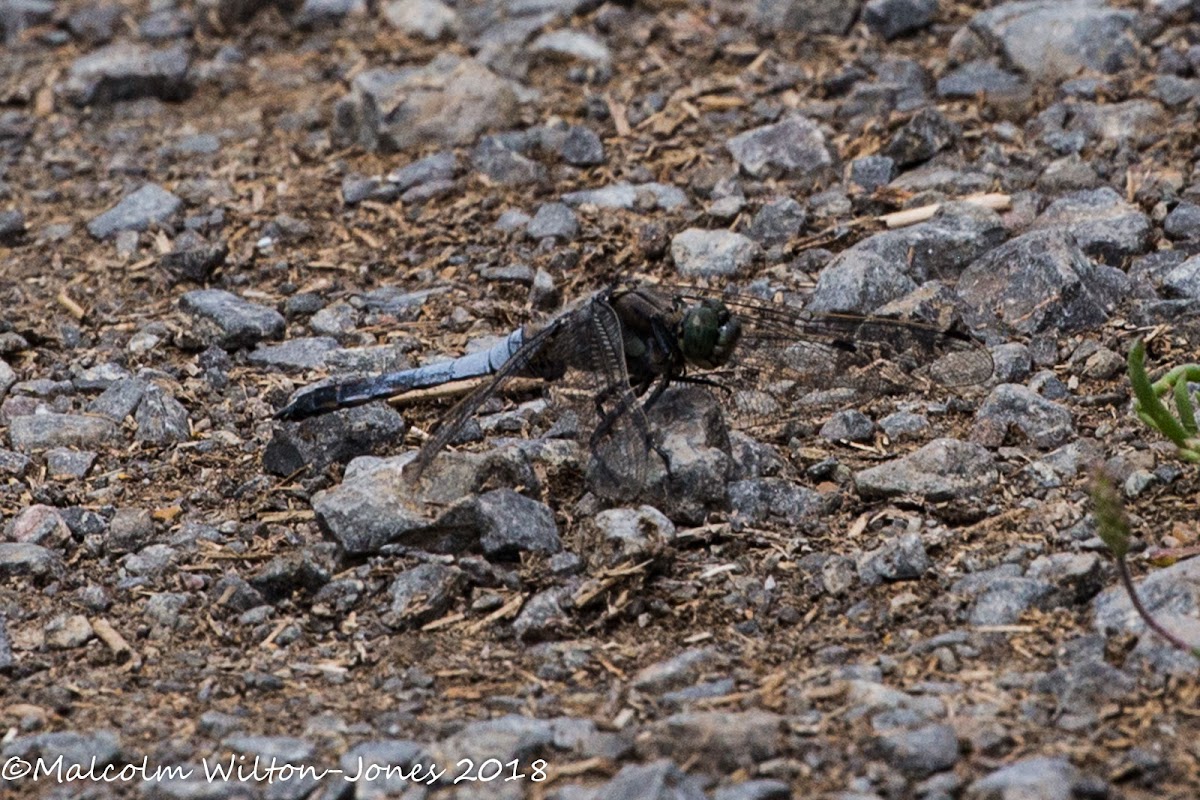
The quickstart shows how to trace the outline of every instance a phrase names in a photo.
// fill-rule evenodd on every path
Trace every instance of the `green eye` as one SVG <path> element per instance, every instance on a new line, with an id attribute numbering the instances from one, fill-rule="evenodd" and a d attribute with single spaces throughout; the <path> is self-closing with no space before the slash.
<path id="1" fill-rule="evenodd" d="M 684 315 L 680 338 L 680 349 L 688 362 L 705 369 L 712 369 L 723 365 L 730 356 L 741 334 L 741 325 L 719 301 L 707 299 L 701 303 L 688 309 Z"/>

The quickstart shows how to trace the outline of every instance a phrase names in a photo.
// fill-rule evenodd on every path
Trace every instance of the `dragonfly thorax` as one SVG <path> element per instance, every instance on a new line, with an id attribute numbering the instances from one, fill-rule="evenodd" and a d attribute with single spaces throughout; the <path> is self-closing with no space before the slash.
<path id="1" fill-rule="evenodd" d="M 686 361 L 703 369 L 715 369 L 724 365 L 733 353 L 742 331 L 740 322 L 722 302 L 708 298 L 686 309 L 683 315 L 678 340 L 680 350 Z"/>

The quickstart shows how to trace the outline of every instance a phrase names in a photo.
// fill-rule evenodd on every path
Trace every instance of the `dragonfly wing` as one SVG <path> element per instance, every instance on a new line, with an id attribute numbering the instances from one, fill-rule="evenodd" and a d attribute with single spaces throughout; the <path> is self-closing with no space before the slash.
<path id="1" fill-rule="evenodd" d="M 912 390 L 923 383 L 951 387 L 974 385 L 989 380 L 994 369 L 988 349 L 964 331 L 900 319 L 849 314 L 813 312 L 747 296 L 683 290 L 684 297 L 713 297 L 723 302 L 742 323 L 742 334 L 723 381 L 735 390 L 734 407 L 737 416 L 759 421 L 782 413 L 807 391 L 843 389 L 872 394 Z"/>
<path id="2" fill-rule="evenodd" d="M 586 437 L 592 489 L 602 496 L 614 499 L 632 496 L 644 486 L 648 470 L 650 434 L 649 427 L 637 396 L 631 386 L 625 358 L 625 346 L 621 322 L 606 293 L 596 296 L 580 313 L 579 325 L 574 326 L 573 335 L 556 342 L 552 350 L 567 347 L 572 351 L 554 354 L 578 367 L 578 374 L 589 386 L 587 402 L 591 407 L 581 408 L 585 421 L 581 427 L 581 436 Z"/>
<path id="3" fill-rule="evenodd" d="M 502 389 L 505 383 L 513 377 L 554 377 L 547 364 L 547 352 L 561 335 L 569 321 L 569 317 L 563 317 L 549 324 L 544 328 L 526 339 L 511 357 L 496 369 L 490 379 L 483 383 L 459 401 L 438 420 L 430 439 L 423 444 L 417 456 L 406 469 L 411 480 L 417 480 L 441 450 L 454 440 L 464 425 L 473 418 L 481 406 Z"/>

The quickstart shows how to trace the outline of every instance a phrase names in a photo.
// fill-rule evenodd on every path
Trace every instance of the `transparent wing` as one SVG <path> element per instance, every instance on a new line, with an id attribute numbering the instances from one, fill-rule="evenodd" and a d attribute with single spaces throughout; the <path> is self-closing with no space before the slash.
<path id="1" fill-rule="evenodd" d="M 513 377 L 553 377 L 554 367 L 548 359 L 550 346 L 556 342 L 570 326 L 572 314 L 552 322 L 531 337 L 485 382 L 469 393 L 439 418 L 430 438 L 422 446 L 416 458 L 405 468 L 409 480 L 416 481 L 438 454 L 455 438 L 466 423 L 475 416 L 481 406 L 502 389 L 505 383 Z"/>
<path id="2" fill-rule="evenodd" d="M 648 472 L 650 436 L 649 426 L 639 400 L 630 385 L 621 325 L 617 314 L 603 294 L 589 304 L 586 329 L 588 362 L 585 372 L 593 377 L 594 397 L 594 417 L 583 429 L 588 432 L 589 474 L 592 488 L 598 495 L 612 499 L 632 497 L 644 486 Z"/>
<path id="3" fill-rule="evenodd" d="M 754 421 L 782 412 L 805 397 L 819 402 L 822 390 L 842 388 L 868 394 L 894 393 L 932 385 L 955 387 L 978 384 L 990 379 L 994 368 L 989 351 L 966 332 L 906 320 L 849 314 L 812 312 L 751 297 L 684 288 L 678 293 L 686 299 L 719 298 L 742 323 L 742 334 L 730 366 L 713 376 L 734 389 L 734 415 Z"/>

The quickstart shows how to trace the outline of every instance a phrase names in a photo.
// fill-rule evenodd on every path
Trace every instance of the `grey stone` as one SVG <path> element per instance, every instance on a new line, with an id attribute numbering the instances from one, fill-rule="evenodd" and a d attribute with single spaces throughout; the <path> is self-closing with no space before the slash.
<path id="1" fill-rule="evenodd" d="M 900 229 L 876 233 L 848 248 L 826 266 L 822 275 L 853 267 L 853 271 L 878 272 L 883 275 L 903 275 L 920 284 L 932 278 L 946 279 L 956 278 L 969 264 L 1003 243 L 1007 233 L 1000 217 L 994 211 L 965 203 L 945 203 L 930 221 Z M 864 253 L 878 258 L 863 258 Z M 838 283 L 849 282 L 853 280 L 839 279 Z M 889 300 L 894 300 L 911 289 Z"/>
<path id="2" fill-rule="evenodd" d="M 469 144 L 485 130 L 509 127 L 519 122 L 518 85 L 499 77 L 477 61 L 443 53 L 425 66 L 368 69 L 355 77 L 349 94 L 336 104 L 333 132 L 338 142 L 357 143 L 370 150 L 396 151 L 432 143 L 449 147 Z"/>
<path id="3" fill-rule="evenodd" d="M 624 561 L 637 561 L 675 537 L 676 526 L 658 509 L 648 505 L 643 505 L 635 508 L 614 508 L 601 511 L 594 516 L 593 523 L 611 554 L 611 560 L 616 563 Z"/>
<path id="4" fill-rule="evenodd" d="M 579 224 L 575 213 L 566 205 L 562 203 L 544 203 L 539 208 L 526 227 L 526 232 L 529 237 L 536 240 L 549 238 L 564 242 L 568 242 L 576 238 L 579 232 Z"/>
<path id="5" fill-rule="evenodd" d="M 1184 105 L 1200 96 L 1200 80 L 1184 78 L 1173 75 L 1157 75 L 1151 95 L 1169 107 L 1175 107 Z"/>
<path id="6" fill-rule="evenodd" d="M 991 454 L 982 446 L 954 439 L 942 438 L 933 441 L 911 454 L 856 473 L 854 479 L 859 492 L 864 498 L 909 495 L 920 496 L 931 502 L 982 497 L 987 495 L 995 486 L 998 476 Z"/>
<path id="7" fill-rule="evenodd" d="M 788 31 L 812 34 L 826 34 L 843 35 L 848 31 L 858 15 L 861 2 L 831 3 L 826 0 L 758 0 L 754 16 L 755 21 L 760 28 L 771 32 Z"/>
<path id="8" fill-rule="evenodd" d="M 332 27 L 340 24 L 348 17 L 367 17 L 368 7 L 366 0 L 300 0 L 300 7 L 293 16 L 293 22 L 299 29 L 306 30 L 327 26 Z"/>
<path id="9" fill-rule="evenodd" d="M 573 207 L 588 205 L 601 209 L 651 210 L 656 209 L 670 211 L 687 205 L 688 201 L 685 193 L 677 187 L 656 182 L 637 184 L 621 182 L 597 189 L 583 190 L 564 194 L 561 199 L 567 205 Z"/>
<path id="10" fill-rule="evenodd" d="M 67 19 L 68 30 L 77 38 L 91 44 L 104 44 L 113 38 L 115 27 L 124 11 L 119 5 L 90 4 L 72 13 Z"/>
<path id="11" fill-rule="evenodd" d="M 872 192 L 879 188 L 888 184 L 897 176 L 897 165 L 893 159 L 884 155 L 872 155 L 855 159 L 849 163 L 848 178 L 849 182 L 868 192 Z"/>
<path id="12" fill-rule="evenodd" d="M 686 712 L 670 716 L 649 726 L 652 735 L 646 740 L 644 748 L 650 756 L 662 755 L 677 760 L 698 759 L 709 765 L 710 770 L 726 774 L 740 768 L 776 757 L 784 746 L 785 718 L 777 714 L 756 710 L 746 711 L 714 711 Z"/>
<path id="13" fill-rule="evenodd" d="M 5 745 L 4 752 L 6 757 L 16 756 L 29 761 L 41 758 L 47 763 L 52 763 L 61 756 L 64 770 L 72 766 L 82 767 L 86 771 L 93 762 L 98 775 L 107 765 L 116 763 L 122 756 L 119 734 L 111 730 L 99 729 L 87 732 L 67 731 L 44 733 L 18 737 Z"/>
<path id="14" fill-rule="evenodd" d="M 959 756 L 957 736 L 954 727 L 944 724 L 931 724 L 912 730 L 903 730 L 889 733 L 876 739 L 871 749 L 884 761 L 911 779 L 922 779 L 934 773 L 950 769 L 957 763 Z"/>
<path id="15" fill-rule="evenodd" d="M 0 7 L 0 44 L 11 45 L 17 43 L 23 30 L 50 22 L 54 14 L 55 4 L 47 0 L 6 0 Z"/>
<path id="16" fill-rule="evenodd" d="M 386 543 L 403 540 L 405 535 L 425 528 L 429 520 L 412 510 L 406 499 L 412 491 L 401 469 L 412 456 L 389 459 L 361 457 L 351 462 L 341 484 L 331 489 L 318 492 L 313 496 L 312 505 L 320 524 L 331 533 L 348 554 L 363 554 L 375 552 Z"/>
<path id="17" fill-rule="evenodd" d="M 797 485 L 792 481 L 776 478 L 751 478 L 730 483 L 728 492 L 730 510 L 751 525 L 760 525 L 772 519 L 782 520 L 789 528 L 796 528 L 819 517 L 828 507 L 827 501 L 819 492 Z"/>
<path id="18" fill-rule="evenodd" d="M 1013 94 L 1026 85 L 1020 76 L 996 66 L 993 62 L 980 60 L 966 63 L 952 70 L 939 79 L 936 85 L 937 94 L 941 97 L 949 99 L 974 99 L 980 96 L 1004 96 Z"/>
<path id="19" fill-rule="evenodd" d="M 1112 104 L 1078 103 L 1072 106 L 1068 133 L 1083 135 L 1083 141 L 1078 142 L 1080 148 L 1090 139 L 1106 145 L 1119 145 L 1124 143 L 1145 144 L 1158 140 L 1164 125 L 1170 122 L 1161 105 L 1151 100 L 1136 99 Z"/>
<path id="20" fill-rule="evenodd" d="M 677 387 L 666 391 L 648 415 L 651 429 L 659 432 L 659 446 L 670 465 L 669 475 L 663 467 L 650 481 L 655 505 L 674 521 L 697 525 L 708 512 L 725 504 L 732 469 L 728 431 L 721 408 L 713 394 L 695 387 Z M 595 475 L 589 471 L 589 478 L 595 490 Z"/>
<path id="21" fill-rule="evenodd" d="M 443 151 L 417 160 L 394 170 L 387 176 L 387 181 L 394 184 L 402 191 L 425 184 L 453 179 L 459 168 L 457 158 L 452 151 Z"/>
<path id="22" fill-rule="evenodd" d="M 0 360 L 0 400 L 17 381 L 16 373 L 12 369 L 5 361 Z"/>
<path id="23" fill-rule="evenodd" d="M 504 186 L 515 186 L 544 182 L 547 176 L 545 168 L 539 163 L 529 158 L 517 150 L 510 148 L 500 136 L 489 136 L 482 139 L 472 152 L 471 163 L 474 168 L 488 177 L 492 182 Z"/>
<path id="24" fill-rule="evenodd" d="M 484 554 L 490 558 L 505 558 L 515 556 L 523 552 L 558 553 L 562 548 L 553 512 L 548 506 L 518 493 L 509 487 L 487 492 L 477 497 L 468 497 L 448 509 L 434 524 L 434 528 L 472 530 L 476 532 Z"/>
<path id="25" fill-rule="evenodd" d="M 1017 384 L 1000 384 L 994 388 L 977 412 L 971 438 L 989 446 L 1000 446 L 1006 438 L 1010 428 L 1014 428 L 1036 446 L 1042 448 L 1052 448 L 1063 444 L 1075 434 L 1074 421 L 1070 410 L 1037 394 L 1027 387 Z"/>
<path id="26" fill-rule="evenodd" d="M 874 312 L 885 304 L 904 296 L 917 288 L 917 284 L 902 271 L 901 263 L 893 262 L 868 249 L 852 247 L 844 251 L 821 271 L 807 307 L 811 310 L 825 312 L 848 312 L 866 314 Z"/>
<path id="27" fill-rule="evenodd" d="M 326 356 L 331 352 L 339 348 L 337 340 L 331 337 L 303 337 L 289 340 L 277 345 L 265 345 L 261 344 L 248 354 L 247 360 L 253 364 L 288 371 L 297 371 L 319 369 L 325 366 Z"/>
<path id="28" fill-rule="evenodd" d="M 1046 194 L 1057 195 L 1084 189 L 1091 189 L 1101 185 L 1102 180 L 1091 163 L 1080 158 L 1076 152 L 1048 163 L 1038 179 L 1037 188 Z"/>
<path id="29" fill-rule="evenodd" d="M 862 18 L 869 29 L 888 40 L 923 28 L 931 23 L 938 10 L 938 0 L 869 0 L 863 5 Z"/>
<path id="30" fill-rule="evenodd" d="M 991 349 L 994 371 L 993 375 L 996 380 L 1002 383 L 1015 383 L 1024 380 L 1029 377 L 1032 367 L 1032 359 L 1028 346 L 1019 342 L 1010 342 L 995 347 Z"/>
<path id="31" fill-rule="evenodd" d="M 383 16 L 390 25 L 408 34 L 420 37 L 431 42 L 452 37 L 459 28 L 459 19 L 454 10 L 438 0 L 393 0 L 384 7 Z"/>
<path id="32" fill-rule="evenodd" d="M 968 617 L 970 624 L 979 626 L 1014 624 L 1030 608 L 1045 608 L 1051 604 L 1055 593 L 1055 586 L 1047 581 L 1008 573 L 1001 570 L 992 570 L 985 573 L 974 573 L 957 582 L 952 588 L 953 592 L 965 594 L 973 598 Z"/>
<path id="33" fill-rule="evenodd" d="M 83 478 L 94 464 L 98 454 L 91 451 L 82 451 L 66 448 L 56 448 L 46 452 L 45 457 L 48 470 L 51 476 L 61 479 Z"/>
<path id="34" fill-rule="evenodd" d="M 148 387 L 148 383 L 140 379 L 125 379 L 115 381 L 100 395 L 91 402 L 88 407 L 89 413 L 101 415 L 117 423 L 121 423 L 136 409 Z"/>
<path id="35" fill-rule="evenodd" d="M 729 277 L 749 266 L 760 253 L 759 245 L 744 235 L 725 230 L 707 230 L 696 228 L 690 228 L 672 237 L 671 254 L 678 272 L 685 277 Z"/>
<path id="36" fill-rule="evenodd" d="M 571 621 L 567 611 L 572 606 L 571 591 L 568 587 L 555 587 L 535 594 L 524 606 L 513 624 L 513 630 L 519 640 L 526 642 L 542 641 L 558 635 L 570 625 Z"/>
<path id="37" fill-rule="evenodd" d="M 1165 298 L 1184 298 L 1190 300 L 1200 299 L 1200 256 L 1192 256 L 1165 272 L 1161 277 L 1160 291 Z"/>
<path id="38" fill-rule="evenodd" d="M 0 475 L 5 475 L 17 478 L 23 477 L 26 473 L 31 463 L 31 459 L 27 455 L 6 449 L 0 448 Z"/>
<path id="39" fill-rule="evenodd" d="M 319 336 L 328 336 L 334 338 L 348 336 L 355 330 L 358 321 L 355 309 L 348 304 L 339 302 L 325 307 L 316 312 L 309 320 L 309 328 Z"/>
<path id="40" fill-rule="evenodd" d="M 530 215 L 519 209 L 507 209 L 500 216 L 494 224 L 495 229 L 505 232 L 511 232 L 525 228 L 531 219 Z"/>
<path id="41" fill-rule="evenodd" d="M 39 545 L 15 542 L 0 542 L 0 577 L 8 578 L 29 576 L 39 578 L 59 573 L 63 566 L 58 556 L 52 551 Z"/>
<path id="42" fill-rule="evenodd" d="M 868 442 L 873 441 L 875 432 L 875 423 L 858 409 L 851 409 L 834 413 L 818 432 L 822 437 L 832 441 Z"/>
<path id="43" fill-rule="evenodd" d="M 1163 222 L 1163 230 L 1171 240 L 1187 240 L 1200 238 L 1200 205 L 1185 201 L 1179 203 L 1167 216 Z"/>
<path id="44" fill-rule="evenodd" d="M 1005 3 L 977 14 L 970 22 L 970 27 L 986 41 L 997 45 L 1007 61 L 1034 80 L 1054 83 L 1088 71 L 1114 73 L 1136 62 L 1137 46 L 1134 31 L 1136 15 L 1132 11 L 1112 9 L 1092 0 L 1025 0 Z"/>
<path id="45" fill-rule="evenodd" d="M 747 232 L 749 237 L 764 247 L 768 247 L 785 244 L 799 233 L 807 221 L 807 215 L 800 203 L 789 197 L 781 197 L 764 204 L 752 220 Z"/>
<path id="46" fill-rule="evenodd" d="M 390 610 L 401 624 L 421 625 L 442 615 L 461 595 L 467 584 L 467 576 L 463 571 L 455 567 L 429 562 L 398 573 L 389 588 L 391 603 Z"/>
<path id="47" fill-rule="evenodd" d="M 103 240 L 111 238 L 123 230 L 144 231 L 154 224 L 163 224 L 172 218 L 182 207 L 182 200 L 170 192 L 155 184 L 145 184 L 137 190 L 123 198 L 118 204 L 94 218 L 88 223 L 87 228 L 92 237 Z"/>
<path id="48" fill-rule="evenodd" d="M 11 672 L 16 663 L 13 654 L 11 640 L 7 630 L 7 621 L 4 615 L 0 613 L 0 675 L 6 675 Z"/>
<path id="49" fill-rule="evenodd" d="M 898 442 L 919 437 L 930 429 L 930 425 L 927 418 L 922 415 L 904 411 L 900 411 L 889 415 L 879 421 L 879 426 L 886 436 L 893 442 Z"/>
<path id="50" fill-rule="evenodd" d="M 1154 571 L 1136 583 L 1137 594 L 1142 604 L 1163 626 L 1194 646 L 1200 646 L 1200 559 L 1192 558 Z M 1146 629 L 1145 623 L 1137 613 L 1123 587 L 1117 584 L 1103 590 L 1093 602 L 1095 628 L 1101 633 L 1128 632 L 1140 637 L 1132 655 L 1138 660 L 1145 661 L 1157 671 L 1184 675 L 1189 669 L 1194 673 L 1195 661 L 1191 655 L 1177 650 Z"/>
<path id="51" fill-rule="evenodd" d="M 834 163 L 821 130 L 816 123 L 806 117 L 792 116 L 780 122 L 747 131 L 728 140 L 725 145 L 733 157 L 745 172 L 754 177 L 783 177 L 815 182 L 827 175 Z"/>
<path id="52" fill-rule="evenodd" d="M 171 8 L 165 8 L 149 14 L 140 21 L 138 26 L 139 34 L 144 40 L 152 42 L 162 42 L 190 37 L 193 31 L 194 26 L 191 14 L 183 10 Z"/>
<path id="53" fill-rule="evenodd" d="M 206 283 L 216 269 L 224 264 L 228 255 L 228 246 L 224 241 L 208 242 L 198 235 L 185 232 L 176 239 L 172 252 L 164 254 L 159 262 L 162 269 L 177 280 L 187 280 L 197 283 Z"/>
<path id="54" fill-rule="evenodd" d="M 561 146 L 560 152 L 564 161 L 575 166 L 594 166 L 605 163 L 605 154 L 603 144 L 598 134 L 589 128 L 582 126 L 570 126 Z"/>
<path id="55" fill-rule="evenodd" d="M 661 661 L 643 668 L 633 677 L 631 686 L 640 691 L 653 694 L 659 694 L 691 685 L 701 678 L 704 672 L 722 661 L 716 649 L 710 648 L 692 648 L 685 650 L 665 661 Z"/>
<path id="56" fill-rule="evenodd" d="M 400 196 L 401 192 L 394 184 L 386 183 L 377 177 L 364 177 L 357 175 L 348 175 L 342 179 L 341 190 L 344 203 L 348 206 L 353 206 L 367 200 L 378 202 L 391 202 Z"/>
<path id="57" fill-rule="evenodd" d="M 1150 247 L 1151 225 L 1148 217 L 1109 187 L 1079 191 L 1055 200 L 1033 223 L 1032 230 L 1061 229 L 1071 234 L 1083 252 L 1105 263 L 1119 265 L 1125 258 L 1146 252 Z"/>
<path id="58" fill-rule="evenodd" d="M 967 788 L 965 796 L 968 800 L 1072 800 L 1077 797 L 1073 789 L 1081 780 L 1081 772 L 1064 758 L 1056 758 L 1035 756 L 1022 759 L 994 771 L 970 784 Z"/>
<path id="59" fill-rule="evenodd" d="M 929 570 L 931 563 L 919 534 L 907 533 L 887 539 L 880 547 L 862 554 L 858 557 L 856 566 L 859 578 L 865 585 L 874 585 L 880 582 L 894 582 L 904 580 L 914 580 L 921 577 Z"/>
<path id="60" fill-rule="evenodd" d="M 68 100 L 78 106 L 93 105 L 107 105 L 120 101 L 151 97 L 167 100 L 182 100 L 190 94 L 192 87 L 188 77 L 190 58 L 186 45 L 180 44 L 158 50 L 126 42 L 118 42 L 81 56 L 72 63 L 68 76 L 61 89 Z"/>
<path id="61" fill-rule="evenodd" d="M 134 417 L 137 427 L 135 439 L 140 442 L 155 445 L 167 445 L 187 441 L 191 436 L 190 420 L 186 409 L 173 396 L 152 384 L 147 387 L 137 408 Z"/>
<path id="62" fill-rule="evenodd" d="M 71 447 L 84 450 L 99 450 L 121 441 L 120 428 L 110 420 L 90 416 L 66 414 L 45 413 L 18 416 L 11 420 L 9 428 L 10 443 L 16 450 L 25 452 L 60 447 Z"/>
<path id="63" fill-rule="evenodd" d="M 11 244 L 16 242 L 25 234 L 26 228 L 25 215 L 19 210 L 0 211 L 0 244 Z"/>
<path id="64" fill-rule="evenodd" d="M 41 504 L 34 504 L 18 512 L 5 528 L 5 537 L 10 540 L 50 547 L 61 547 L 71 539 L 71 532 L 57 509 Z"/>
<path id="65" fill-rule="evenodd" d="M 1128 280 L 1118 270 L 1093 264 L 1068 234 L 1059 229 L 1030 232 L 1009 241 L 978 258 L 962 274 L 957 290 L 973 311 L 966 316 L 972 327 L 989 328 L 1001 323 L 1023 333 L 1038 333 L 1049 330 L 1064 333 L 1072 333 L 1097 327 L 1105 321 L 1128 287 Z"/>
<path id="66" fill-rule="evenodd" d="M 884 148 L 883 154 L 893 159 L 901 168 L 925 161 L 954 144 L 961 136 L 961 129 L 957 124 L 951 121 L 935 108 L 923 108 L 898 131 Z"/>
<path id="67" fill-rule="evenodd" d="M 180 307 L 194 318 L 195 323 L 192 335 L 207 344 L 215 344 L 227 350 L 253 347 L 264 338 L 281 338 L 286 326 L 284 318 L 274 309 L 245 300 L 230 292 L 218 289 L 205 289 L 188 292 L 179 299 Z"/>

